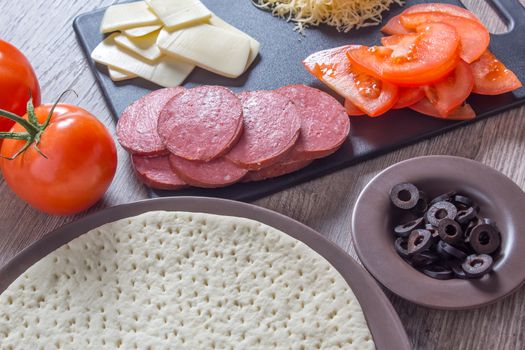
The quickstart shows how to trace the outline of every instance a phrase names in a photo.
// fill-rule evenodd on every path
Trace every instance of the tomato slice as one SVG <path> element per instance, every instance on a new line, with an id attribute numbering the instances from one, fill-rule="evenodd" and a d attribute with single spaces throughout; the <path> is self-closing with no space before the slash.
<path id="1" fill-rule="evenodd" d="M 398 96 L 398 88 L 394 85 L 371 76 L 359 70 L 350 63 L 346 56 L 346 52 L 353 49 L 360 48 L 360 46 L 348 45 L 332 49 L 317 52 L 311 55 L 303 61 L 305 68 L 312 74 L 340 95 L 349 100 L 369 116 L 377 116 L 382 114 L 390 109 L 396 101 Z"/>
<path id="2" fill-rule="evenodd" d="M 414 44 L 418 37 L 416 33 L 412 32 L 413 33 L 403 34 L 397 34 L 389 36 L 385 36 L 380 39 L 382 45 L 385 46 L 395 49 L 396 46 L 407 47 L 409 48 L 412 44 Z"/>
<path id="3" fill-rule="evenodd" d="M 489 51 L 487 50 L 480 58 L 480 59 L 472 63 L 471 66 L 474 78 L 474 87 L 472 92 L 484 95 L 496 95 L 506 93 L 522 87 L 522 84 L 515 74 L 510 70 Z"/>
<path id="4" fill-rule="evenodd" d="M 409 14 L 427 12 L 434 12 L 446 14 L 453 16 L 465 18 L 473 20 L 482 23 L 477 16 L 468 10 L 464 8 L 455 5 L 439 3 L 424 3 L 420 4 L 417 4 L 410 7 L 403 11 L 402 14 Z"/>
<path id="5" fill-rule="evenodd" d="M 381 28 L 381 32 L 388 35 L 402 34 L 406 34 L 413 33 L 413 31 L 408 29 L 401 24 L 400 19 L 400 15 L 397 15 L 392 18 Z"/>
<path id="6" fill-rule="evenodd" d="M 469 104 L 466 103 L 461 105 L 454 110 L 447 116 L 445 117 L 439 114 L 439 113 L 428 99 L 425 98 L 417 103 L 409 107 L 409 108 L 414 110 L 422 114 L 433 117 L 441 119 L 454 120 L 469 120 L 473 119 L 477 116 L 474 111 Z"/>
<path id="7" fill-rule="evenodd" d="M 352 103 L 349 99 L 345 99 L 344 106 L 348 115 L 351 116 L 361 116 L 365 115 L 365 113 Z"/>
<path id="8" fill-rule="evenodd" d="M 474 84 L 474 77 L 472 73 L 472 70 L 468 64 L 461 60 L 460 62 L 454 71 L 448 76 L 442 80 L 432 85 L 424 87 L 424 89 L 426 96 L 436 109 L 442 116 L 446 116 L 462 104 L 468 97 L 472 91 Z"/>
<path id="9" fill-rule="evenodd" d="M 425 98 L 425 92 L 423 88 L 417 87 L 403 87 L 399 89 L 399 97 L 396 103 L 391 109 L 400 109 L 411 106 L 416 103 Z"/>
<path id="10" fill-rule="evenodd" d="M 404 86 L 418 86 L 432 83 L 444 77 L 455 68 L 459 60 L 458 54 L 459 42 L 458 34 L 452 26 L 441 23 L 431 23 L 417 28 L 417 33 L 405 35 L 403 39 L 397 45 L 389 47 L 361 47 L 348 51 L 347 56 L 352 63 L 367 73 L 397 85 Z"/>
<path id="11" fill-rule="evenodd" d="M 489 46 L 490 38 L 488 30 L 479 22 L 461 17 L 452 16 L 448 14 L 442 13 L 423 12 L 423 13 L 402 14 L 400 18 L 401 23 L 407 28 L 413 29 L 419 26 L 435 22 L 447 24 L 455 28 L 460 38 L 461 46 L 459 55 L 465 62 L 470 63 L 478 59 Z"/>

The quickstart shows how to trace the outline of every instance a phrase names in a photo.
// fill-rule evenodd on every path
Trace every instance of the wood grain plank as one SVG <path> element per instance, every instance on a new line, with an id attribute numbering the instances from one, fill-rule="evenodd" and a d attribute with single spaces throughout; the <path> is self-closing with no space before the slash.
<path id="1" fill-rule="evenodd" d="M 352 209 L 361 190 L 381 170 L 400 161 L 422 155 L 443 154 L 461 156 L 477 160 L 500 171 L 525 190 L 525 107 L 501 115 L 391 153 L 256 201 L 258 205 L 280 212 L 310 226 L 357 258 L 350 238 Z M 61 0 L 57 1 L 29 0 L 21 2 L 0 1 L 0 37 L 16 45 L 28 56 L 39 76 L 45 101 L 53 101 L 65 89 L 74 89 L 80 97 L 68 96 L 66 101 L 84 107 L 102 120 L 114 136 L 114 122 L 82 54 L 72 29 L 72 19 L 79 14 L 117 2 L 108 0 L 76 1 Z M 416 349 L 525 349 L 524 329 L 525 325 L 525 289 L 521 288 L 517 293 L 493 305 L 476 310 L 456 312 L 431 310 L 417 306 L 386 292 L 399 314 Z M 119 147 L 119 163 L 116 178 L 102 201 L 87 212 L 71 217 L 53 217 L 37 212 L 18 199 L 11 193 L 1 178 L 0 185 L 0 267 L 18 252 L 57 227 L 102 208 L 146 198 L 145 189 L 135 179 L 126 153 Z M 483 0 L 465 0 L 494 31 L 504 31 L 503 22 L 496 19 Z"/>

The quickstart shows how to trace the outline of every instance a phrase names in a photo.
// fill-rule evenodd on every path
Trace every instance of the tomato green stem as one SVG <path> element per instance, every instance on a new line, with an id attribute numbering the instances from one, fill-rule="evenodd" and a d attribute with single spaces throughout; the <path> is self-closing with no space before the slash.
<path id="1" fill-rule="evenodd" d="M 38 121 L 37 121 L 34 109 L 34 108 L 31 89 L 30 91 L 29 89 L 29 97 L 30 97 L 27 103 L 27 107 L 26 108 L 28 116 L 29 122 L 35 125 L 38 125 Z"/>
<path id="2" fill-rule="evenodd" d="M 7 111 L 0 109 L 0 116 L 11 120 L 14 121 L 24 127 L 30 135 L 35 135 L 40 131 L 38 127 L 34 125 L 27 120 L 17 115 Z"/>
<path id="3" fill-rule="evenodd" d="M 24 140 L 28 140 L 26 139 L 30 136 L 29 133 L 23 132 L 18 133 L 16 132 L 0 132 L 0 138 L 3 139 L 7 139 Z"/>
<path id="4" fill-rule="evenodd" d="M 41 129 L 44 130 L 48 125 L 56 107 L 59 102 L 67 93 L 71 92 L 75 94 L 78 98 L 78 95 L 74 90 L 70 89 L 65 91 L 59 96 L 59 97 L 57 101 L 52 107 L 48 116 L 45 121 L 41 126 L 40 124 Z"/>
<path id="5" fill-rule="evenodd" d="M 0 139 L 10 139 L 27 141 L 26 142 L 23 147 L 11 157 L 6 157 L 0 154 L 0 158 L 11 160 L 15 159 L 32 145 L 37 152 L 42 156 L 47 159 L 47 156 L 38 148 L 42 134 L 48 126 L 55 110 L 55 109 L 60 101 L 66 93 L 70 92 L 77 93 L 72 90 L 67 90 L 61 94 L 58 99 L 53 105 L 43 124 L 40 124 L 36 116 L 31 94 L 27 104 L 27 112 L 28 118 L 26 119 L 7 111 L 0 109 L 0 116 L 14 121 L 22 126 L 27 132 L 0 132 Z"/>
<path id="6" fill-rule="evenodd" d="M 8 160 L 14 160 L 21 154 L 28 149 L 32 142 L 29 140 L 27 140 L 23 147 L 12 156 L 10 157 L 5 157 L 2 155 L 0 155 L 0 159 L 1 158 Z"/>

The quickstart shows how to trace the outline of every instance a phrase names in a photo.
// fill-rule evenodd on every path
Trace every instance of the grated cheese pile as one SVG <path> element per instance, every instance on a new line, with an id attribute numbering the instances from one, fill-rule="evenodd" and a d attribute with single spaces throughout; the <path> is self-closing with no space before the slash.
<path id="1" fill-rule="evenodd" d="M 388 10 L 394 2 L 402 6 L 405 0 L 252 0 L 256 7 L 266 10 L 271 11 L 273 15 L 294 22 L 296 25 L 295 30 L 304 33 L 304 28 L 311 26 L 317 26 L 323 23 L 336 27 L 338 31 L 348 32 L 352 29 L 376 25 L 380 24 L 382 20 L 382 12 Z"/>

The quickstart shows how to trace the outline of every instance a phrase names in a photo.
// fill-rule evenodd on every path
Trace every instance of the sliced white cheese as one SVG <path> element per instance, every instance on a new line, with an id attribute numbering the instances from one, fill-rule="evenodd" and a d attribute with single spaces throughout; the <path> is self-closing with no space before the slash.
<path id="1" fill-rule="evenodd" d="M 107 33 L 119 30 L 148 25 L 157 25 L 161 23 L 159 19 L 146 3 L 144 0 L 136 2 L 114 5 L 107 8 L 104 14 L 100 29 L 102 33 Z"/>
<path id="2" fill-rule="evenodd" d="M 144 58 L 152 63 L 160 58 L 162 54 L 156 43 L 157 43 L 157 37 L 160 31 L 157 31 L 138 38 L 130 38 L 123 34 L 119 34 L 114 37 L 115 43 L 119 46 L 123 48 L 131 51 Z"/>
<path id="3" fill-rule="evenodd" d="M 235 78 L 239 76 L 244 72 L 250 53 L 250 42 L 247 38 L 228 30 L 207 24 L 202 24 L 168 33 L 164 28 L 159 35 L 158 44 L 162 52 L 173 57 L 187 61 L 207 70 L 226 77 Z"/>
<path id="4" fill-rule="evenodd" d="M 195 65 L 173 59 L 165 58 L 161 59 L 155 64 L 143 60 L 139 57 L 120 48 L 116 45 L 114 40 L 116 33 L 108 37 L 95 48 L 91 55 L 94 61 L 105 65 L 112 66 L 126 73 L 136 75 L 164 87 L 172 87 L 180 85 L 193 70 Z"/>
<path id="5" fill-rule="evenodd" d="M 208 21 L 212 13 L 198 0 L 146 0 L 148 4 L 161 20 L 165 27 L 171 30 L 177 29 L 193 25 L 197 23 Z"/>
<path id="6" fill-rule="evenodd" d="M 255 39 L 249 35 L 235 27 L 226 22 L 214 14 L 213 13 L 209 21 L 210 24 L 224 29 L 229 30 L 242 36 L 247 38 L 250 42 L 250 53 L 245 69 L 246 71 L 258 55 L 260 47 L 260 43 Z"/>
<path id="7" fill-rule="evenodd" d="M 127 29 L 123 30 L 122 32 L 127 36 L 132 38 L 141 37 L 156 31 L 162 28 L 162 26 L 160 25 L 148 25 L 150 26 L 145 26 Z"/>
<path id="8" fill-rule="evenodd" d="M 123 71 L 117 68 L 110 66 L 108 66 L 108 70 L 111 80 L 116 81 L 121 81 L 131 79 L 137 77 L 135 74 L 130 74 Z"/>

